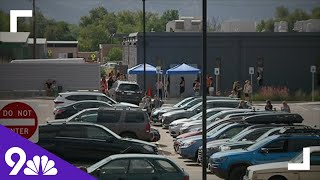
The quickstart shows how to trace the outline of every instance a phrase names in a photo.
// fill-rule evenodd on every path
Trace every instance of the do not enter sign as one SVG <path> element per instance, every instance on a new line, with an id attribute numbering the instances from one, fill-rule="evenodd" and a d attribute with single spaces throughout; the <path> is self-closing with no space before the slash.
<path id="1" fill-rule="evenodd" d="M 38 142 L 38 119 L 36 114 L 32 107 L 31 107 L 27 104 L 19 102 L 15 102 L 7 105 L 0 110 L 0 123 L 13 131 L 18 134 L 33 142 Z"/>

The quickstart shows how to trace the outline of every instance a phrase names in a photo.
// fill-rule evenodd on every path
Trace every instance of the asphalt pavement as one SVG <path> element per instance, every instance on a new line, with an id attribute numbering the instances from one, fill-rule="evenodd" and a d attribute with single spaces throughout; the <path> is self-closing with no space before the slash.
<path id="1" fill-rule="evenodd" d="M 158 129 L 161 135 L 161 140 L 156 143 L 159 149 L 159 154 L 167 156 L 173 160 L 185 170 L 190 176 L 190 180 L 202 180 L 202 168 L 199 164 L 187 159 L 183 159 L 177 154 L 175 152 L 173 148 L 173 139 L 168 132 L 168 130 L 165 130 L 160 127 L 155 126 L 156 129 Z M 37 114 L 38 118 L 39 124 L 43 124 L 50 120 L 54 119 L 53 113 L 54 105 L 53 100 L 41 99 L 23 99 L 19 100 L 0 100 L 0 109 L 9 103 L 14 102 L 23 102 L 27 103 L 33 107 Z M 320 102 L 302 103 L 292 103 L 288 102 L 292 112 L 301 114 L 305 118 L 303 124 L 318 128 L 320 128 Z M 207 180 L 218 180 L 221 179 L 214 175 L 207 172 Z M 261 109 L 264 109 L 264 103 L 254 103 L 254 107 Z M 167 100 L 165 105 L 170 105 L 176 103 L 178 99 L 174 100 Z M 274 107 L 278 110 L 280 110 L 281 104 L 279 103 L 273 103 Z"/>

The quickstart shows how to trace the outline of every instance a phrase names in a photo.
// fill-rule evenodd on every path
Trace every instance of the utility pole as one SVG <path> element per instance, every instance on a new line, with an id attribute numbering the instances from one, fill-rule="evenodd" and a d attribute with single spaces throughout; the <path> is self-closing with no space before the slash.
<path id="1" fill-rule="evenodd" d="M 203 163 L 202 168 L 202 180 L 206 180 L 207 178 L 207 169 L 206 171 L 207 165 L 207 161 L 206 157 L 207 153 L 207 145 L 206 147 L 207 141 L 207 131 L 206 133 L 207 125 L 206 120 L 207 116 L 206 109 L 207 111 L 207 106 L 206 102 L 207 98 L 206 80 L 207 72 L 207 0 L 202 0 L 202 48 L 203 52 L 202 75 L 203 80 L 202 81 L 202 90 L 203 94 L 202 109 L 202 148 L 203 146 L 202 153 L 202 159 Z"/>
<path id="2" fill-rule="evenodd" d="M 36 15 L 35 10 L 36 12 L 35 4 L 35 0 L 33 0 L 33 12 L 32 10 L 33 16 L 32 14 L 33 18 L 33 59 L 36 59 L 36 44 L 37 46 L 36 41 Z"/>
<path id="3" fill-rule="evenodd" d="M 143 56 L 144 70 L 143 77 L 144 75 L 143 81 L 144 79 L 144 92 L 147 92 L 146 81 L 146 19 L 145 15 L 146 17 L 145 12 L 145 0 L 142 0 L 143 4 Z"/>

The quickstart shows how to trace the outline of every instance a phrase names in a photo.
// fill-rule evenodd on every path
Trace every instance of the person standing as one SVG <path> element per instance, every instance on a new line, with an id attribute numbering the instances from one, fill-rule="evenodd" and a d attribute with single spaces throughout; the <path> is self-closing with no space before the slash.
<path id="1" fill-rule="evenodd" d="M 184 77 L 181 77 L 180 86 L 180 97 L 182 97 L 184 92 L 185 92 L 185 81 Z"/>
<path id="2" fill-rule="evenodd" d="M 198 79 L 196 79 L 194 84 L 194 88 L 193 86 L 195 96 L 199 96 L 200 94 L 200 83 Z"/>
<path id="3" fill-rule="evenodd" d="M 241 85 L 239 81 L 236 81 L 234 84 L 233 90 L 237 98 L 241 98 L 241 92 L 242 90 Z"/>
<path id="4" fill-rule="evenodd" d="M 265 110 L 268 111 L 272 111 L 273 109 L 273 107 L 270 100 L 268 100 L 266 101 Z"/>
<path id="5" fill-rule="evenodd" d="M 109 73 L 109 76 L 107 84 L 108 82 L 108 90 L 112 88 L 114 82 L 113 78 L 113 74 L 111 73 Z"/>
<path id="6" fill-rule="evenodd" d="M 208 89 L 209 93 L 209 96 L 213 96 L 214 92 L 213 81 L 213 79 L 210 75 L 209 80 L 209 85 L 208 83 L 209 87 Z"/>
<path id="7" fill-rule="evenodd" d="M 157 92 L 161 100 L 162 100 L 163 96 L 163 84 L 161 80 L 161 78 L 156 84 L 156 86 Z"/>
<path id="8" fill-rule="evenodd" d="M 281 111 L 288 112 L 286 113 L 291 113 L 290 107 L 289 106 L 286 101 L 284 101 L 282 102 L 283 106 L 281 107 Z"/>
<path id="9" fill-rule="evenodd" d="M 100 83 L 100 91 L 104 94 L 106 94 L 106 92 L 108 89 L 108 84 L 106 78 L 106 76 L 104 75 L 101 80 Z"/>
<path id="10" fill-rule="evenodd" d="M 243 90 L 245 98 L 246 101 L 250 101 L 251 103 L 252 99 L 251 101 L 252 87 L 251 82 L 248 80 L 246 80 L 245 83 Z"/>

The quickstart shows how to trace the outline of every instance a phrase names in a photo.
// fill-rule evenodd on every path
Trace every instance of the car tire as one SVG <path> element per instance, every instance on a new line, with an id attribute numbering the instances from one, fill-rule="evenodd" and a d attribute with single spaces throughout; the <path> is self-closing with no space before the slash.
<path id="1" fill-rule="evenodd" d="M 281 176 L 277 175 L 279 176 L 274 176 L 268 179 L 269 180 L 287 180 L 285 177 Z"/>
<path id="2" fill-rule="evenodd" d="M 137 137 L 134 133 L 128 132 L 124 132 L 126 133 L 122 133 L 120 136 L 124 138 L 128 138 L 137 139 Z"/>
<path id="3" fill-rule="evenodd" d="M 229 179 L 227 180 L 242 180 L 244 175 L 245 175 L 247 167 L 248 166 L 240 165 L 242 166 L 237 166 L 232 169 L 230 173 Z"/>

